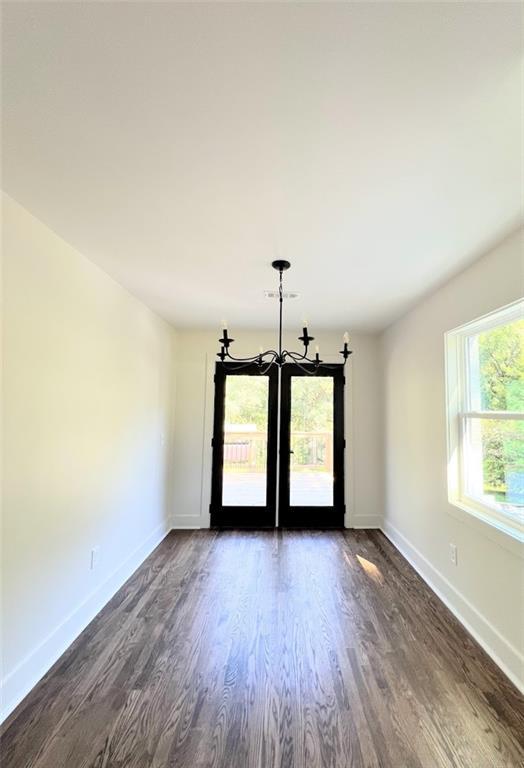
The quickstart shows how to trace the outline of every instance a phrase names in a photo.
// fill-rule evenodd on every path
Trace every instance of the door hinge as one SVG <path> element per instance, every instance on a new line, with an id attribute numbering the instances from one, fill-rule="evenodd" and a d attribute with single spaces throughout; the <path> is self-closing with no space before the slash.
<path id="1" fill-rule="evenodd" d="M 346 440 L 344 437 L 343 442 L 343 447 L 345 450 L 346 446 Z"/>
<path id="2" fill-rule="evenodd" d="M 347 385 L 346 384 L 346 378 L 347 377 L 343 376 L 343 386 Z"/>

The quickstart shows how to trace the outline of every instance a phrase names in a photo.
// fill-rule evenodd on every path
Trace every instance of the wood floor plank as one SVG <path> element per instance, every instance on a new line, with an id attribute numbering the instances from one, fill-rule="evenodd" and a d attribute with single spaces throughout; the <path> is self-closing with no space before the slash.
<path id="1" fill-rule="evenodd" d="M 4 725 L 1 748 L 1 768 L 518 768 L 524 766 L 524 699 L 382 534 L 374 531 L 228 531 L 195 531 L 170 534 L 60 659 Z"/>

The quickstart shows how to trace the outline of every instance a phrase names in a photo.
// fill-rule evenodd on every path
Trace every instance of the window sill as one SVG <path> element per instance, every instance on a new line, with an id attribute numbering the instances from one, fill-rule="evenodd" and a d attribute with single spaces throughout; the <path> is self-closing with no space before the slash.
<path id="1" fill-rule="evenodd" d="M 507 523 L 491 516 L 488 509 L 484 512 L 479 504 L 478 508 L 473 501 L 453 498 L 449 500 L 449 512 L 456 519 L 475 528 L 480 535 L 484 535 L 500 546 L 523 559 L 524 559 L 524 533 L 518 525 L 512 526 L 511 521 Z"/>

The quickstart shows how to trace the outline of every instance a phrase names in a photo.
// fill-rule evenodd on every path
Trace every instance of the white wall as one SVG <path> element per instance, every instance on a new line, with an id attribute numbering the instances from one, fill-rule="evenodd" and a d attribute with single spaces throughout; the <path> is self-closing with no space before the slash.
<path id="1" fill-rule="evenodd" d="M 523 238 L 521 232 L 511 237 L 431 295 L 384 333 L 382 338 L 385 406 L 385 531 L 469 627 L 486 648 L 517 683 L 524 684 L 524 574 L 523 547 L 513 539 L 449 504 L 447 498 L 447 473 L 444 332 L 520 298 L 523 292 Z M 450 563 L 449 543 L 458 545 L 458 566 Z"/>
<path id="2" fill-rule="evenodd" d="M 214 368 L 216 357 L 218 328 L 216 332 L 202 331 L 179 331 L 177 339 L 177 379 L 174 500 L 174 521 L 177 526 L 209 527 L 209 510 L 211 487 L 211 442 L 213 426 Z M 379 341 L 377 336 L 364 334 L 352 334 L 351 348 L 355 351 L 347 366 L 346 407 L 346 492 L 347 524 L 356 527 L 377 527 L 381 525 L 383 504 L 382 430 Z M 232 351 L 239 356 L 256 353 L 260 345 L 273 348 L 276 344 L 275 331 L 245 331 L 234 328 L 229 332 L 236 340 Z M 322 358 L 328 361 L 339 362 L 337 351 L 342 347 L 342 333 L 319 332 L 314 334 L 321 347 Z M 293 349 L 299 349 L 298 332 L 286 336 L 284 344 Z M 332 359 L 327 356 L 331 351 L 336 355 Z"/>
<path id="3" fill-rule="evenodd" d="M 3 212 L 4 265 L 3 472 L 3 715 L 11 710 L 165 534 L 170 525 L 169 512 L 172 419 L 174 387 L 173 354 L 174 333 L 169 326 L 12 200 L 5 196 Z M 90 571 L 90 550 L 100 545 L 100 565 Z"/>

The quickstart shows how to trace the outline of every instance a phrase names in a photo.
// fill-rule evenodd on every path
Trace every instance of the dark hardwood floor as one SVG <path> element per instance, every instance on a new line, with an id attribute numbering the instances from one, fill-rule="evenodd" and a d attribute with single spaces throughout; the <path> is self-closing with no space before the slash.
<path id="1" fill-rule="evenodd" d="M 524 702 L 518 693 L 380 532 L 198 532 L 171 533 L 64 655 L 9 719 L 2 740 L 2 768 L 375 768 L 495 768 L 524 766 Z"/>

